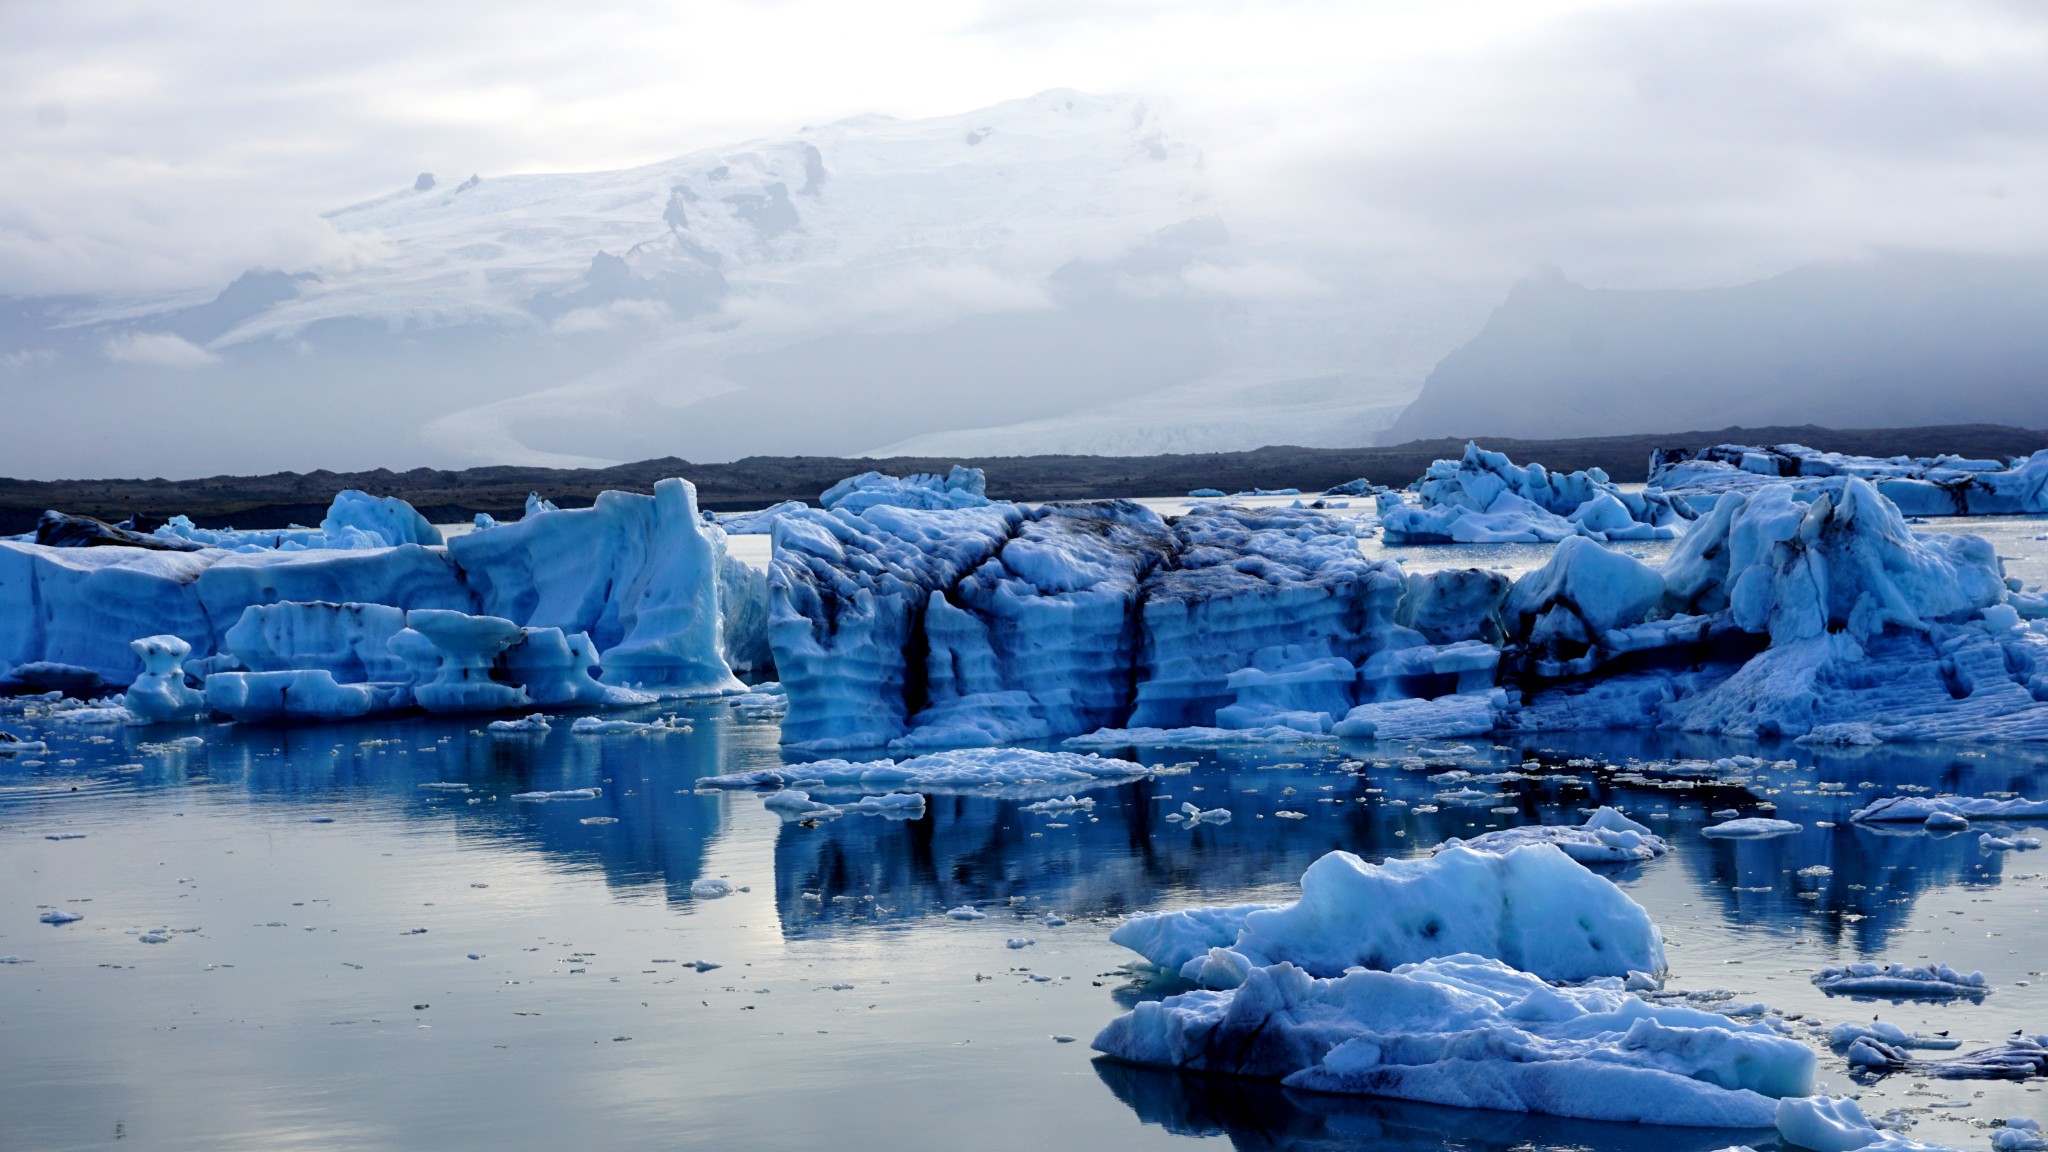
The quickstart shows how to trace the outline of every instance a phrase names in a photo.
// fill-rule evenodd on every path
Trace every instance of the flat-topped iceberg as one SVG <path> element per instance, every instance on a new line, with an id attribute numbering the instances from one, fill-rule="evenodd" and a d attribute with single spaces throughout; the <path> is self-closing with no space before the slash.
<path id="1" fill-rule="evenodd" d="M 1649 1004 L 1623 990 L 1618 978 L 1562 988 L 1488 957 L 1449 955 L 1381 971 L 1361 970 L 1322 980 L 1289 962 L 1250 968 L 1232 990 L 1196 991 L 1141 1004 L 1105 1027 L 1092 1044 L 1099 1051 L 1133 1063 L 1270 1080 L 1301 1089 L 1600 1120 L 1714 1127 L 1770 1127 L 1779 1099 L 1812 1092 L 1814 1052 L 1760 1021 L 1742 1022 L 1689 1007 Z"/>
<path id="2" fill-rule="evenodd" d="M 1148 775 L 1152 770 L 1133 761 L 1065 752 L 1049 752 L 1026 749 L 957 749 L 897 760 L 854 761 L 830 759 L 750 772 L 702 777 L 696 782 L 699 788 L 780 788 L 803 784 L 845 786 L 880 791 L 904 788 L 943 790 L 976 789 L 995 786 L 1056 784 L 1062 786 L 1120 782 Z"/>

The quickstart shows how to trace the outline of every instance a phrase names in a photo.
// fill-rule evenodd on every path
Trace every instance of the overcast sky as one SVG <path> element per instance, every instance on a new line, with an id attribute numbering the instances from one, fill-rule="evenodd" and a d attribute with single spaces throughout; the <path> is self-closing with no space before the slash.
<path id="1" fill-rule="evenodd" d="M 406 185 L 421 170 L 450 177 L 627 166 L 866 111 L 909 117 L 959 112 L 1056 86 L 1159 95 L 1206 153 L 1212 178 L 1236 213 L 1448 267 L 1500 271 L 1550 264 L 1585 282 L 1617 286 L 1722 284 L 1876 246 L 2038 253 L 2048 245 L 2048 7 L 2033 0 L 1638 2 L 998 0 L 994 2 L 564 3 L 521 0 L 115 3 L 0 0 L 0 294 L 214 286 L 251 265 L 296 267 L 336 257 L 318 212 Z"/>

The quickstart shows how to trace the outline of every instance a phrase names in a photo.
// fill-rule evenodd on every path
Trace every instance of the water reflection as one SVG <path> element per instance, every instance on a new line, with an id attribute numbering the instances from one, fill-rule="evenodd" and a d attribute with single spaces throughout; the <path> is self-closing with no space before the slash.
<path id="1" fill-rule="evenodd" d="M 1579 1149 L 1598 1148 L 1606 1152 L 1702 1152 L 1744 1144 L 1768 1148 L 1776 1142 L 1774 1131 L 1694 1129 L 1570 1120 L 1514 1113 L 1462 1109 L 1398 1101 L 1298 1092 L 1273 1084 L 1217 1077 L 1200 1077 L 1099 1059 L 1093 1065 L 1102 1082 L 1145 1123 L 1191 1138 L 1225 1136 L 1239 1152 L 1314 1152 L 1370 1148 L 1378 1152 L 1456 1148 L 1487 1152 L 1537 1148 Z"/>

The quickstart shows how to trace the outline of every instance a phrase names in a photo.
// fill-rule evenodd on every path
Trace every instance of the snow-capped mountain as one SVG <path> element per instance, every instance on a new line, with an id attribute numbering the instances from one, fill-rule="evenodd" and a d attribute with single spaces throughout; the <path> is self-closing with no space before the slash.
<path id="1" fill-rule="evenodd" d="M 1365 443 L 1393 418 L 1456 330 L 1361 355 L 1358 344 L 1375 315 L 1315 269 L 1316 253 L 1248 233 L 1206 185 L 1202 152 L 1145 99 L 1053 91 L 960 116 L 910 122 L 872 115 L 617 172 L 434 178 L 325 216 L 351 256 L 328 267 L 251 272 L 224 289 L 147 300 L 43 299 L 0 302 L 0 393 L 29 418 L 91 420 L 96 437 L 21 453 L 5 470 L 38 475 L 379 465 L 605 462 L 672 454 L 709 462 L 754 454 L 1132 452 Z"/>

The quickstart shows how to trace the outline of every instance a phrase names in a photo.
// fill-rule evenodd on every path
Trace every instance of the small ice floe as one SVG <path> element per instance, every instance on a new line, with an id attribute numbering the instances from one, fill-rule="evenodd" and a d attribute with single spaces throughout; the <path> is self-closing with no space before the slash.
<path id="1" fill-rule="evenodd" d="M 586 716 L 576 719 L 571 726 L 571 734 L 583 736 L 631 735 L 664 735 L 672 733 L 688 733 L 692 731 L 689 725 L 670 715 L 653 721 L 641 722 L 627 720 Z"/>
<path id="2" fill-rule="evenodd" d="M 1929 813 L 1923 825 L 1927 830 L 1955 832 L 1966 831 L 1970 826 L 1969 820 L 1959 814 L 1943 811 Z"/>
<path id="3" fill-rule="evenodd" d="M 1019 950 L 1036 944 L 1035 939 L 1027 937 L 1014 937 L 1006 940 L 1006 947 L 1013 950 Z"/>
<path id="4" fill-rule="evenodd" d="M 1962 998 L 1980 1001 L 1991 991 L 1982 972 L 1963 974 L 1944 964 L 1921 967 L 1896 964 L 1853 963 L 1845 966 L 1824 968 L 1812 977 L 1812 982 L 1826 994 L 1896 1000 L 1921 999 L 1944 1000 Z"/>
<path id="5" fill-rule="evenodd" d="M 142 932 L 138 937 L 138 941 L 145 944 L 161 944 L 169 941 L 171 936 L 160 930 Z"/>
<path id="6" fill-rule="evenodd" d="M 892 819 L 915 819 L 923 814 L 926 804 L 924 796 L 917 793 L 890 793 L 877 796 L 864 796 L 838 806 L 841 811 L 854 814 L 883 816 Z"/>
<path id="7" fill-rule="evenodd" d="M 551 726 L 546 716 L 541 713 L 534 713 L 517 720 L 503 720 L 493 721 L 486 725 L 486 730 L 492 734 L 507 735 L 538 734 L 543 735 L 551 731 Z"/>
<path id="8" fill-rule="evenodd" d="M 0 758 L 8 758 L 46 752 L 48 744 L 39 740 L 26 740 L 11 733 L 0 731 Z"/>
<path id="9" fill-rule="evenodd" d="M 1549 843 L 1582 864 L 1622 864 L 1649 860 L 1670 850 L 1666 841 L 1612 807 L 1600 807 L 1580 826 L 1532 825 L 1491 831 L 1468 841 L 1451 837 L 1439 849 L 1462 845 L 1476 851 L 1500 854 L 1525 844 Z"/>
<path id="10" fill-rule="evenodd" d="M 72 923 L 84 919 L 83 914 L 76 913 L 65 909 L 52 908 L 39 916 L 39 921 L 46 924 L 57 925 Z"/>
<path id="11" fill-rule="evenodd" d="M 468 793 L 472 791 L 470 784 L 459 782 L 446 782 L 438 781 L 421 783 L 417 787 L 424 790 L 458 793 Z"/>
<path id="12" fill-rule="evenodd" d="M 1970 820 L 2015 820 L 2048 819 L 2048 801 L 2010 798 L 1944 796 L 1940 797 L 1900 796 L 1880 799 L 1856 811 L 1850 818 L 1855 821 L 1885 823 L 1921 823 L 1938 828 L 1932 821 L 1937 817 Z"/>
<path id="13" fill-rule="evenodd" d="M 1072 1036 L 1063 1034 L 1053 1034 L 1050 1038 L 1057 1043 L 1066 1044 L 1075 1042 L 1076 1038 Z"/>
<path id="14" fill-rule="evenodd" d="M 549 791 L 534 791 L 514 794 L 509 798 L 514 801 L 529 802 L 540 802 L 594 800 L 601 796 L 601 789 L 594 787 Z"/>
<path id="15" fill-rule="evenodd" d="M 756 686 L 747 692 L 727 701 L 739 719 L 753 721 L 779 720 L 786 715 L 789 707 L 788 698 L 781 684 L 776 682 L 768 682 Z"/>
<path id="16" fill-rule="evenodd" d="M 9 954 L 9 955 L 0 956 L 0 965 L 14 965 L 32 963 L 32 961 L 23 958 L 16 955 Z"/>
<path id="17" fill-rule="evenodd" d="M 1779 819 L 1760 817 L 1750 817 L 1728 821 L 1724 823 L 1703 828 L 1702 835 L 1712 838 L 1765 838 L 1799 832 L 1803 828 L 1800 824 Z"/>
<path id="18" fill-rule="evenodd" d="M 316 824 L 330 824 L 335 822 L 335 818 L 330 816 L 312 816 L 305 818 L 305 822 Z"/>
<path id="19" fill-rule="evenodd" d="M 787 789 L 767 795 L 762 802 L 765 808 L 776 813 L 785 821 L 836 819 L 845 814 L 840 807 L 812 800 L 807 792 L 794 789 Z"/>
<path id="20" fill-rule="evenodd" d="M 2013 1117 L 2003 1120 L 2003 1126 L 1993 1132 L 1991 1142 L 1994 1152 L 2043 1152 L 2048 1149 L 2048 1134 L 2044 1134 L 2041 1123 L 2033 1119 L 2021 1117 Z"/>
<path id="21" fill-rule="evenodd" d="M 1853 1071 L 1881 1074 L 1908 1072 L 1918 1076 L 1948 1079 L 2004 1079 L 2022 1081 L 2048 1074 L 2048 1036 L 2015 1035 L 1999 1046 L 1982 1049 L 1948 1059 L 1922 1060 L 1911 1055 L 1910 1047 L 1951 1048 L 1959 1046 L 1956 1041 L 1908 1034 L 1905 1042 L 1894 1043 L 1874 1033 L 1875 1027 L 1856 1036 L 1847 1046 L 1836 1045 Z M 1832 1044 L 1843 1031 L 1844 1025 L 1829 1035 Z M 1894 1032 L 1892 1025 L 1879 1025 Z"/>
<path id="22" fill-rule="evenodd" d="M 731 894 L 737 889 L 729 880 L 717 877 L 706 877 L 694 881 L 690 887 L 691 897 L 699 899 L 719 899 Z"/>
<path id="23" fill-rule="evenodd" d="M 681 966 L 692 968 L 701 973 L 724 967 L 721 963 L 698 959 Z"/>
<path id="24" fill-rule="evenodd" d="M 1231 821 L 1233 815 L 1228 809 L 1220 808 L 1204 810 L 1190 802 L 1183 802 L 1179 813 L 1169 814 L 1166 818 L 1170 821 L 1184 822 L 1185 826 L 1191 828 L 1201 824 L 1223 824 Z"/>
<path id="25" fill-rule="evenodd" d="M 618 818 L 609 816 L 591 816 L 579 819 L 579 824 L 595 826 L 610 825 L 619 823 Z"/>
<path id="26" fill-rule="evenodd" d="M 60 841 L 77 840 L 86 838 L 86 834 L 80 833 L 54 833 L 52 834 L 46 834 L 44 838 L 51 841 Z"/>
<path id="27" fill-rule="evenodd" d="M 1734 809 L 1723 809 L 1714 811 L 1710 813 L 1711 818 L 1717 820 L 1733 820 L 1739 818 L 1740 814 L 1738 810 Z"/>
<path id="28" fill-rule="evenodd" d="M 1048 927 L 1060 927 L 1065 926 L 1068 922 L 1065 918 L 1055 913 L 1049 913 L 1041 917 L 1041 923 Z"/>
<path id="29" fill-rule="evenodd" d="M 472 952 L 467 954 L 467 959 L 474 961 L 479 961 L 484 958 L 482 954 Z"/>
<path id="30" fill-rule="evenodd" d="M 1097 802 L 1092 798 L 1078 798 L 1072 795 L 1048 799 L 1024 805 L 1021 810 L 1028 812 L 1053 814 L 1080 811 L 1092 811 Z"/>
<path id="31" fill-rule="evenodd" d="M 987 919 L 987 914 L 970 905 L 962 905 L 947 911 L 946 915 L 952 919 L 962 921 L 970 921 Z"/>
<path id="32" fill-rule="evenodd" d="M 2031 850 L 2041 848 L 2043 842 L 2038 837 L 2014 835 L 2001 837 L 1982 833 L 1978 842 L 1980 850 L 1987 853 L 1994 852 Z"/>
<path id="33" fill-rule="evenodd" d="M 1867 1119 L 1855 1100 L 1847 1097 L 1796 1096 L 1779 1099 L 1776 1108 L 1776 1126 L 1783 1142 L 1797 1147 L 1829 1152 L 1946 1152 L 1938 1147 L 1911 1140 L 1892 1131 L 1879 1129 Z"/>

